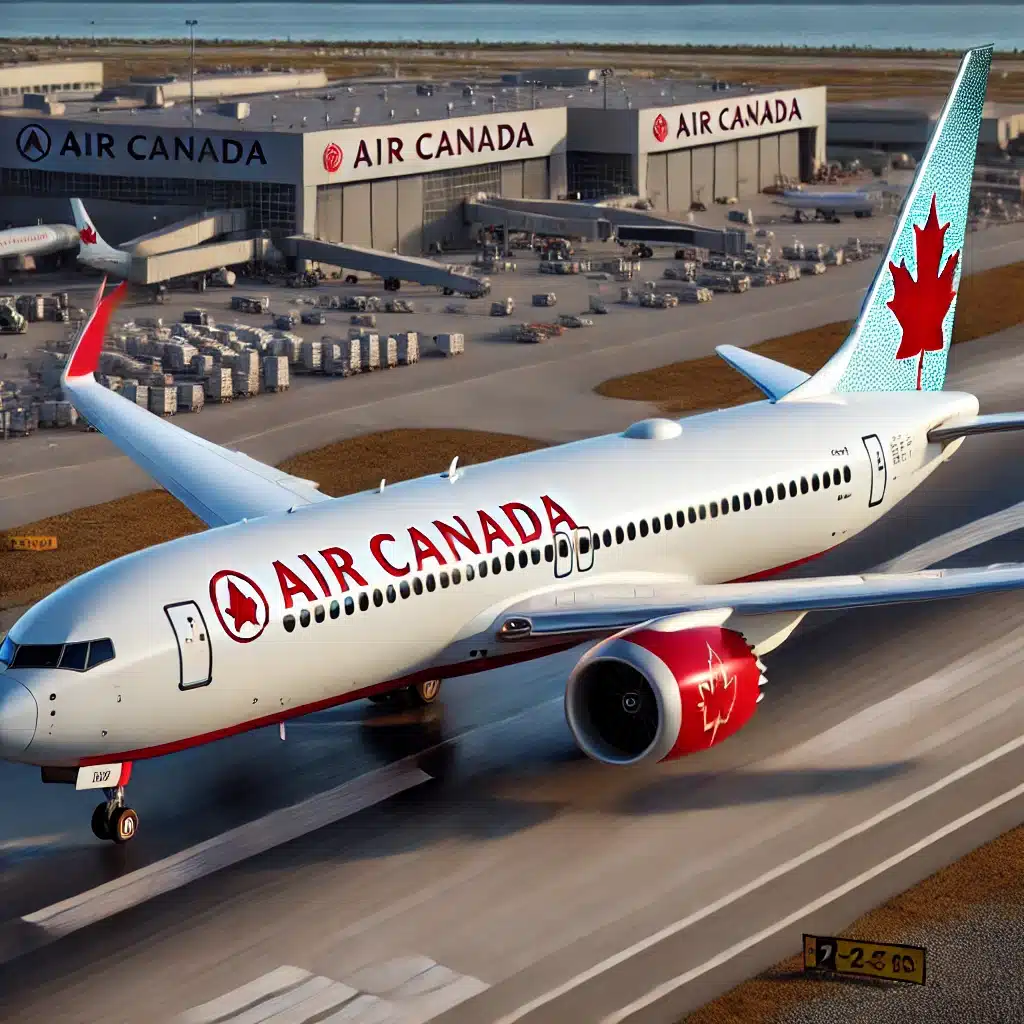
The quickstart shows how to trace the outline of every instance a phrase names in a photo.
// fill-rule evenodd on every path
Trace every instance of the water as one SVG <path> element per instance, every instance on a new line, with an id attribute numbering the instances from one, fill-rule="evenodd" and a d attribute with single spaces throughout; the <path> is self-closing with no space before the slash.
<path id="1" fill-rule="evenodd" d="M 89 3 L 79 2 L 0 2 L 0 35 L 8 37 L 46 36 L 58 29 L 66 37 L 179 38 L 187 35 L 185 19 L 198 19 L 197 37 L 207 39 L 300 40 L 407 42 L 546 42 L 722 45 L 859 46 L 957 49 L 992 41 L 1001 50 L 1024 49 L 1024 22 L 1018 5 L 978 4 L 913 6 L 844 4 L 824 5 L 723 4 L 719 5 L 526 5 L 507 0 L 485 4 L 279 2 L 275 3 Z"/>

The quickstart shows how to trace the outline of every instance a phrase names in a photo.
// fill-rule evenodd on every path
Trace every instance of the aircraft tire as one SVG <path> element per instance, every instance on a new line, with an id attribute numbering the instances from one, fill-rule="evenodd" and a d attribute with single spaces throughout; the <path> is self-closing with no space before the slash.
<path id="1" fill-rule="evenodd" d="M 96 838 L 106 841 L 111 839 L 107 814 L 107 807 L 106 803 L 100 803 L 94 810 L 91 821 L 91 828 L 93 833 Z"/>
<path id="2" fill-rule="evenodd" d="M 133 809 L 125 807 L 116 810 L 110 820 L 110 837 L 118 846 L 128 842 L 136 835 L 138 825 L 138 816 Z"/>
<path id="3" fill-rule="evenodd" d="M 409 702 L 413 707 L 422 707 L 432 705 L 438 700 L 441 689 L 442 679 L 431 679 L 422 681 L 406 688 Z"/>

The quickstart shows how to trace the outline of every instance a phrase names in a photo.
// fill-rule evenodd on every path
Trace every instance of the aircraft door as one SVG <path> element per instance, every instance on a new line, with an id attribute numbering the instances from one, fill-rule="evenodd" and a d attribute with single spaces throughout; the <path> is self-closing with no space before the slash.
<path id="1" fill-rule="evenodd" d="M 873 434 L 862 438 L 870 463 L 871 481 L 869 507 L 877 506 L 883 500 L 887 482 L 887 468 L 885 458 L 884 449 L 878 436 Z"/>
<path id="2" fill-rule="evenodd" d="M 183 602 L 166 606 L 165 610 L 176 638 L 179 656 L 179 688 L 185 690 L 210 684 L 212 677 L 212 649 L 208 630 L 200 609 L 195 602 Z"/>
<path id="3" fill-rule="evenodd" d="M 571 574 L 573 567 L 575 543 L 573 538 L 567 531 L 560 529 L 553 536 L 554 556 L 554 571 L 556 578 L 564 578 Z"/>
<path id="4" fill-rule="evenodd" d="M 593 534 L 586 526 L 580 526 L 574 532 L 576 565 L 578 571 L 583 572 L 587 571 L 593 567 L 594 561 Z"/>

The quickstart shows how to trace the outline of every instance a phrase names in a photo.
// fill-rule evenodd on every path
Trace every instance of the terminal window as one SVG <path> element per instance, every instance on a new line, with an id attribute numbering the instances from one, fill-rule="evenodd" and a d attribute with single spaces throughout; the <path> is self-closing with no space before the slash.
<path id="1" fill-rule="evenodd" d="M 579 193 L 582 199 L 600 199 L 617 195 L 632 195 L 636 193 L 636 184 L 634 179 L 632 159 L 629 154 L 613 154 L 576 151 L 567 153 L 567 180 L 570 193 Z"/>

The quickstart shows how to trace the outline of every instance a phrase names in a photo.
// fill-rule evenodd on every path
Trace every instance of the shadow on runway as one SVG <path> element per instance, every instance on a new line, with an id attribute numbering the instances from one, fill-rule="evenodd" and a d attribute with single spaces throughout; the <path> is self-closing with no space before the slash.
<path id="1" fill-rule="evenodd" d="M 907 773 L 914 767 L 913 762 L 903 761 L 865 767 L 771 771 L 727 771 L 723 773 L 687 773 L 658 779 L 639 789 L 631 791 L 617 808 L 622 814 L 645 815 L 675 813 L 682 810 L 701 810 L 827 795 L 839 795 L 865 789 Z"/>

